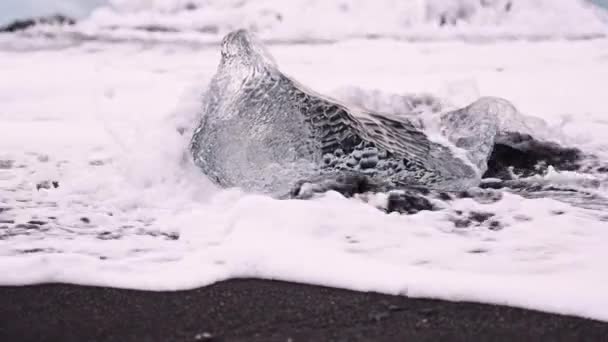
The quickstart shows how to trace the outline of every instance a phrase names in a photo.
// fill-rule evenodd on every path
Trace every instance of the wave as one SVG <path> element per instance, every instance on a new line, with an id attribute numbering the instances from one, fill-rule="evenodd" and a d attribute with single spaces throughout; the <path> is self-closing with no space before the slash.
<path id="1" fill-rule="evenodd" d="M 208 44 L 217 44 L 225 34 L 239 28 L 245 28 L 255 33 L 268 43 L 323 43 L 349 39 L 390 39 L 412 41 L 458 40 L 477 41 L 512 40 L 584 39 L 608 37 L 608 11 L 592 2 L 581 0 L 393 0 L 357 0 L 349 1 L 293 0 L 288 2 L 276 0 L 110 0 L 106 4 L 97 8 L 74 26 L 39 24 L 19 33 L 17 41 L 14 35 L 3 35 L 0 40 L 0 47 L 31 49 L 69 45 L 85 41 Z"/>
<path id="2" fill-rule="evenodd" d="M 396 0 L 364 0 L 348 1 L 295 0 L 287 2 L 276 0 L 151 0 L 111 0 L 108 6 L 97 9 L 83 24 L 90 29 L 133 30 L 170 33 L 193 32 L 217 38 L 237 28 L 245 28 L 255 32 L 264 39 L 291 40 L 335 40 L 349 38 L 368 38 L 385 37 L 407 39 L 441 39 L 459 37 L 500 38 L 561 38 L 605 36 L 608 29 L 603 13 L 598 7 L 581 0 L 419 0 L 402 1 Z"/>

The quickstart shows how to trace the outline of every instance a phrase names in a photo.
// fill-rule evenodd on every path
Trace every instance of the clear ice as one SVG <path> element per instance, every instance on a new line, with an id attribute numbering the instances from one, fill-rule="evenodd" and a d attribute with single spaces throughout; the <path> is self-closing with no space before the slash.
<path id="1" fill-rule="evenodd" d="M 479 185 L 496 141 L 504 131 L 522 131 L 527 134 L 532 128 L 512 104 L 503 99 L 487 97 L 479 99 L 465 108 L 443 112 L 439 101 L 431 97 L 406 100 L 403 104 L 403 112 L 382 114 L 368 109 L 365 103 L 358 103 L 348 106 L 308 89 L 281 73 L 272 57 L 259 41 L 244 29 L 229 34 L 223 39 L 221 62 L 205 96 L 200 123 L 192 138 L 191 149 L 195 162 L 211 180 L 225 187 L 237 186 L 250 191 L 278 194 L 288 193 L 296 185 L 307 179 L 313 182 L 336 178 L 345 173 L 369 176 L 383 190 L 419 185 L 440 190 L 462 190 Z M 435 135 L 428 132 L 429 120 L 425 116 L 434 117 L 440 134 Z M 419 104 L 426 105 L 425 110 L 420 110 Z"/>

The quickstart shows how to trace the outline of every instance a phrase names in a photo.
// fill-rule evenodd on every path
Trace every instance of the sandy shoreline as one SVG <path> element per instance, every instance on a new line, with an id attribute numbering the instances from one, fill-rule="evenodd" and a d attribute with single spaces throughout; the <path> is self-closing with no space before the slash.
<path id="1" fill-rule="evenodd" d="M 500 306 L 469 303 L 457 303 L 351 291 L 274 281 L 244 279 L 225 281 L 206 287 L 188 291 L 172 292 L 149 292 L 58 284 L 17 287 L 0 287 L 0 341 L 191 341 L 202 340 L 225 341 L 336 341 L 475 340 L 510 340 L 514 339 L 571 341 L 580 340 L 600 340 L 608 336 L 608 323 Z"/>

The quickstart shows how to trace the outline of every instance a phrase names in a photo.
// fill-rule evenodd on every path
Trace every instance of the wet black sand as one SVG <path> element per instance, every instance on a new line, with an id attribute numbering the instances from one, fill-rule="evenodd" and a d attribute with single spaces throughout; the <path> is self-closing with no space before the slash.
<path id="1" fill-rule="evenodd" d="M 459 303 L 366 293 L 273 281 L 244 279 L 226 281 L 207 287 L 189 291 L 173 292 L 148 292 L 57 284 L 21 287 L 0 287 L 0 341 L 243 341 L 487 341 L 519 339 L 525 341 L 595 341 L 608 340 L 608 323 L 506 307 L 469 303 Z"/>

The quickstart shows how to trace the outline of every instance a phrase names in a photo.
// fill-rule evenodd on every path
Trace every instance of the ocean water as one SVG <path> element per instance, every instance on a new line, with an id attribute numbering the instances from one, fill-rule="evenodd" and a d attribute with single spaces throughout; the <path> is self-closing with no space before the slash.
<path id="1" fill-rule="evenodd" d="M 386 199 L 384 195 L 350 199 L 332 192 L 311 201 L 280 200 L 235 189 L 219 189 L 194 167 L 187 152 L 188 134 L 199 118 L 201 96 L 219 61 L 219 47 L 172 41 L 135 40 L 112 43 L 102 39 L 68 44 L 62 47 L 19 49 L 13 48 L 31 37 L 9 34 L 0 50 L 0 104 L 0 284 L 11 285 L 56 282 L 119 287 L 154 291 L 189 289 L 233 277 L 257 277 L 413 296 L 503 304 L 608 320 L 607 274 L 604 263 L 607 257 L 608 221 L 605 211 L 584 208 L 553 198 L 526 198 L 506 191 L 499 202 L 483 203 L 470 199 L 457 199 L 442 210 L 411 215 L 387 214 L 375 207 Z M 355 38 L 332 44 L 277 44 L 268 46 L 283 71 L 320 93 L 339 94 L 341 89 L 356 86 L 372 94 L 431 93 L 457 107 L 483 96 L 499 96 L 511 100 L 523 114 L 544 119 L 552 131 L 559 131 L 565 143 L 581 148 L 608 162 L 608 115 L 603 94 L 608 73 L 608 40 L 602 38 L 578 40 L 548 39 L 541 41 L 498 39 L 490 44 L 455 39 L 417 42 Z M 551 184 L 572 186 L 608 197 L 604 176 L 553 171 L 542 179 Z M 491 216 L 491 220 L 461 227 L 456 222 L 480 212 Z"/>
<path id="2" fill-rule="evenodd" d="M 591 0 L 592 3 L 605 8 L 608 8 L 608 1 L 606 0 Z"/>
<path id="3" fill-rule="evenodd" d="M 58 13 L 79 19 L 87 16 L 95 9 L 103 5 L 107 5 L 107 0 L 3 0 L 0 4 L 0 25 L 4 25 L 14 20 L 57 14 Z"/>

